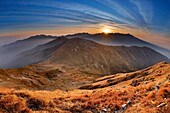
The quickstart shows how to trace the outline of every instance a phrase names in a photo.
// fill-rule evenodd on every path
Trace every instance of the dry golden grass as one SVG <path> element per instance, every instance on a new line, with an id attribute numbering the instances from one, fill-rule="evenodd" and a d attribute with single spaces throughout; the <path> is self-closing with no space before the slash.
<path id="1" fill-rule="evenodd" d="M 57 90 L 52 92 L 48 91 L 36 91 L 24 90 L 4 89 L 6 88 L 0 89 L 0 111 L 5 113 L 10 112 L 21 112 L 25 113 L 34 112 L 50 112 L 48 113 L 57 112 L 85 112 L 83 113 L 92 112 L 98 112 L 105 111 L 105 110 L 109 113 L 116 111 L 123 112 L 135 113 L 139 112 L 144 113 L 148 112 L 153 113 L 169 113 L 170 109 L 170 87 L 166 85 L 163 84 L 158 91 L 158 93 L 155 89 L 149 90 L 148 91 L 148 86 L 153 87 L 155 83 L 152 83 L 153 85 L 148 84 L 146 85 L 140 85 L 140 86 L 123 89 L 110 88 L 110 87 L 100 89 L 92 90 L 81 90 L 67 91 Z M 166 105 L 159 108 L 157 106 L 162 103 L 165 103 Z M 123 109 L 121 105 L 126 104 L 126 109 Z M 128 104 L 128 101 L 130 101 L 130 104 Z"/>
<path id="2" fill-rule="evenodd" d="M 68 91 L 58 90 L 52 91 L 38 90 L 40 91 L 24 89 L 20 90 L 7 88 L 0 88 L 0 112 L 5 113 L 47 113 L 57 113 L 55 112 L 64 113 L 90 113 L 94 112 L 95 113 L 100 112 L 115 113 L 113 112 L 122 113 L 170 113 L 170 81 L 169 77 L 170 73 L 170 68 L 169 64 L 159 64 L 147 69 L 131 73 L 125 74 L 119 77 L 117 73 L 115 78 L 113 75 L 104 78 L 98 79 L 97 83 L 101 86 L 106 86 L 103 88 L 98 88 L 90 90 L 76 90 Z M 112 77 L 117 81 L 118 80 L 119 82 L 113 86 L 111 86 L 104 81 L 111 80 L 108 82 L 114 82 Z M 140 84 L 136 86 L 130 85 L 133 80 L 137 80 Z M 133 76 L 133 78 L 125 81 L 121 81 L 123 78 L 128 76 Z M 156 74 L 159 73 L 159 76 Z"/>

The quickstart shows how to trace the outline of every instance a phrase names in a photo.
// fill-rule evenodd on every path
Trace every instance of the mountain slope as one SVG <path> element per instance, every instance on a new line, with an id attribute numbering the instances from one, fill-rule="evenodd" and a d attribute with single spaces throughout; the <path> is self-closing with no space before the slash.
<path id="1" fill-rule="evenodd" d="M 78 89 L 76 88 L 83 86 L 84 84 L 92 82 L 92 81 L 100 76 L 92 74 L 82 72 L 74 67 L 69 66 L 65 65 L 61 65 L 57 64 L 54 65 L 50 64 L 35 64 L 37 65 L 32 65 L 20 68 L 4 69 L 0 69 L 0 87 L 12 88 L 19 89 L 41 90 L 53 90 L 57 89 L 68 90 Z"/>
<path id="2" fill-rule="evenodd" d="M 162 84 L 164 82 L 170 82 L 170 64 L 169 64 L 165 62 L 161 62 L 155 65 L 142 70 L 134 71 L 136 72 L 124 73 L 119 73 L 112 75 L 107 76 L 99 78 L 95 80 L 94 81 L 94 82 L 88 85 L 86 85 L 80 88 L 81 89 L 91 89 L 102 88 L 112 86 L 119 87 L 125 85 L 129 85 L 133 87 L 139 86 L 143 84 L 147 84 L 151 82 L 158 81 L 159 81 L 159 84 Z"/>
<path id="3" fill-rule="evenodd" d="M 77 33 L 79 34 L 67 35 L 64 37 L 69 38 L 73 38 L 82 37 L 80 38 L 91 40 L 96 42 L 99 43 L 106 45 L 119 46 L 123 45 L 126 46 L 138 46 L 142 47 L 145 46 L 150 48 L 170 58 L 170 50 L 160 47 L 151 43 L 147 42 L 135 37 L 130 34 L 113 33 L 106 34 L 102 33 L 95 34 L 81 33 Z"/>
<path id="4" fill-rule="evenodd" d="M 113 75 L 100 78 L 95 80 L 98 84 L 100 81 L 100 85 L 104 85 L 105 81 L 106 80 L 111 82 L 119 78 L 126 78 L 126 75 L 131 76 L 136 73 L 135 77 L 129 80 L 125 81 L 121 81 L 114 85 L 106 85 L 102 88 L 98 87 L 97 89 L 85 90 L 78 90 L 66 91 L 60 90 L 50 91 L 38 90 L 40 91 L 26 90 L 18 90 L 4 87 L 0 87 L 0 112 L 6 113 L 7 112 L 22 112 L 26 113 L 35 112 L 46 112 L 75 113 L 90 113 L 94 112 L 95 113 L 99 112 L 110 113 L 169 113 L 170 109 L 170 64 L 164 63 L 160 63 L 150 67 L 136 72 L 120 74 Z M 139 85 L 135 86 L 131 85 L 131 81 L 135 81 L 141 79 Z"/>
<path id="5" fill-rule="evenodd" d="M 50 47 L 45 47 L 50 44 L 40 45 L 41 50 L 37 49 L 38 47 L 34 48 L 31 50 L 23 53 L 19 55 L 20 57 L 10 64 L 15 64 L 15 66 L 22 66 L 34 63 L 38 63 L 43 62 L 41 63 L 58 64 L 66 64 L 72 66 L 74 66 L 86 72 L 88 72 L 98 74 L 111 74 L 119 72 L 124 72 L 131 71 L 147 67 L 148 66 L 152 65 L 161 61 L 167 61 L 168 59 L 164 56 L 153 50 L 146 47 L 139 47 L 131 46 L 133 47 L 118 46 L 112 47 L 114 46 L 108 46 L 99 44 L 92 41 L 90 41 L 78 38 L 68 39 L 59 38 L 49 43 L 56 43 L 56 46 Z"/>
<path id="6" fill-rule="evenodd" d="M 33 36 L 27 39 L 23 40 L 17 41 L 13 43 L 0 47 L 0 66 L 1 68 L 5 68 L 16 67 L 14 63 L 14 65 L 10 62 L 12 62 L 21 55 L 22 57 L 22 54 L 27 52 L 30 51 L 29 53 L 32 53 L 33 56 L 35 55 L 33 53 L 39 54 L 39 56 L 42 55 L 42 58 L 35 59 L 35 60 L 30 62 L 29 58 L 25 55 L 25 59 L 26 58 L 29 60 L 24 60 L 22 61 L 27 61 L 24 65 L 35 63 L 37 63 L 44 60 L 49 57 L 52 52 L 56 50 L 55 49 L 54 47 L 52 51 L 52 48 L 57 42 L 54 43 L 53 41 L 43 47 L 43 45 L 38 48 L 34 49 L 31 49 L 41 44 L 43 44 L 55 39 L 59 37 L 42 35 L 36 35 L 38 36 Z M 77 37 L 88 40 L 91 40 L 101 44 L 115 46 L 123 46 L 121 45 L 130 46 L 141 46 L 141 47 L 145 46 L 150 48 L 163 54 L 164 55 L 169 57 L 170 51 L 168 50 L 152 44 L 141 40 L 129 34 L 112 33 L 107 35 L 102 33 L 97 34 L 79 33 L 77 34 L 62 36 L 60 37 L 70 38 L 77 38 Z M 42 54 L 45 50 L 46 48 L 46 54 Z M 39 49 L 42 52 L 38 52 Z M 34 59 L 36 57 L 31 57 Z M 21 66 L 23 65 L 18 65 Z"/>
<path id="7" fill-rule="evenodd" d="M 152 65 L 163 60 L 167 60 L 166 57 L 165 57 L 154 51 L 148 48 L 144 47 L 128 47 L 120 46 L 114 47 L 110 46 L 106 46 L 95 43 L 91 41 L 84 40 L 77 38 L 75 38 L 70 40 L 65 44 L 61 46 L 63 47 L 58 48 L 53 54 L 47 61 L 49 63 L 60 63 L 74 65 L 83 69 L 87 71 L 89 71 L 93 70 L 93 73 L 111 74 L 112 73 L 123 72 L 130 71 L 147 67 L 147 66 Z M 68 54 L 67 50 L 68 51 L 70 52 Z"/>
<path id="8" fill-rule="evenodd" d="M 57 38 L 57 37 L 42 35 L 35 35 L 37 36 L 32 36 L 26 39 L 20 40 L 17 41 L 3 46 L 1 48 L 0 46 L 0 51 L 2 54 L 6 54 L 7 51 L 8 53 L 9 54 L 15 54 L 13 53 L 17 54 L 24 51 L 28 50 L 35 47 L 35 46 L 46 43 L 56 38 Z"/>
<path id="9" fill-rule="evenodd" d="M 34 48 L 27 51 L 25 51 L 15 56 L 17 57 L 13 60 L 13 61 L 8 64 L 7 65 L 11 67 L 19 67 L 26 66 L 26 65 L 38 63 L 47 59 L 52 55 L 52 53 L 64 43 L 69 39 L 63 38 L 65 37 L 60 37 L 56 39 L 45 44 L 40 45 Z"/>
<path id="10" fill-rule="evenodd" d="M 0 59 L 3 59 L 1 60 L 0 61 L 0 66 L 1 68 L 6 67 L 6 64 L 10 63 L 16 55 L 20 53 L 33 48 L 37 46 L 38 45 L 46 43 L 55 39 L 57 37 L 42 35 L 35 35 L 37 36 L 33 36 L 26 39 L 17 41 L 13 43 L 8 44 L 0 47 Z"/>

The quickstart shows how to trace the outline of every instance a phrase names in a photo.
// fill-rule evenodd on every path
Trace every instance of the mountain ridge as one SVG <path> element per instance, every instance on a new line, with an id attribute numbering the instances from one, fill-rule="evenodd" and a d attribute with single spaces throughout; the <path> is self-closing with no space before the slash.
<path id="1" fill-rule="evenodd" d="M 80 36 L 82 38 L 94 41 L 98 43 L 100 43 L 106 45 L 110 45 L 114 46 L 118 45 L 131 46 L 139 46 L 143 47 L 144 46 L 149 47 L 157 51 L 170 58 L 170 50 L 159 46 L 142 40 L 143 39 L 140 39 L 128 33 L 129 34 L 115 33 L 107 33 L 109 34 L 101 33 L 92 34 L 86 33 L 76 33 L 78 34 L 69 35 L 67 36 L 66 34 L 66 37 L 71 38 L 79 37 Z"/>
<path id="2" fill-rule="evenodd" d="M 87 40 L 80 38 L 66 39 L 68 38 L 57 38 L 57 39 L 50 42 L 46 44 L 41 45 L 34 48 L 33 49 L 20 54 L 19 55 L 18 59 L 14 59 L 16 60 L 11 64 L 16 64 L 20 67 L 31 64 L 40 63 L 65 64 L 73 66 L 78 67 L 81 69 L 83 69 L 88 72 L 104 74 L 109 74 L 118 72 L 123 71 L 121 72 L 133 71 L 137 69 L 141 69 L 154 64 L 155 63 L 162 61 L 166 61 L 169 59 L 164 56 L 153 50 L 147 47 L 138 47 L 134 46 L 130 47 L 122 46 L 112 46 L 102 45 L 92 41 Z M 114 60 L 109 60 L 112 59 Z"/>
<path id="3" fill-rule="evenodd" d="M 35 35 L 37 36 L 32 36 L 26 39 L 20 40 L 17 41 L 6 45 L 0 47 L 0 67 L 4 67 L 5 65 L 10 63 L 16 56 L 18 54 L 22 52 L 26 51 L 35 47 L 40 44 L 43 44 L 48 42 L 54 40 L 54 37 L 50 36 L 40 35 Z"/>
<path id="4" fill-rule="evenodd" d="M 26 53 L 26 54 L 30 53 L 34 56 L 35 56 L 34 53 L 37 54 L 42 55 L 39 61 L 39 58 L 35 61 L 29 63 L 29 57 L 26 61 L 28 65 L 32 63 L 38 63 L 41 61 L 46 60 L 42 57 L 49 58 L 52 54 L 50 53 L 54 52 L 57 47 L 57 43 L 58 43 L 62 42 L 61 38 L 62 40 L 63 38 L 63 44 L 68 39 L 78 38 L 95 42 L 103 45 L 104 42 L 114 43 L 112 42 L 118 43 L 114 45 L 115 46 L 129 46 L 127 47 L 135 46 L 144 47 L 146 46 L 141 46 L 137 43 L 145 43 L 150 44 L 146 42 L 133 36 L 130 34 L 113 33 L 107 34 L 101 33 L 93 34 L 84 33 L 80 33 L 76 34 L 70 35 L 55 37 L 57 36 L 52 36 L 40 35 L 32 36 L 29 38 L 24 40 L 18 41 L 23 43 L 17 47 L 15 44 L 17 43 L 13 43 L 10 45 L 15 45 L 14 47 L 9 45 L 10 48 L 9 48 L 6 50 L 10 49 L 8 53 L 3 55 L 3 52 L 0 57 L 1 57 L 5 59 L 6 58 L 7 60 L 0 61 L 5 63 L 3 64 L 5 65 L 1 65 L 1 67 L 8 67 L 8 65 L 9 65 L 13 66 L 10 63 L 18 58 L 21 58 L 20 55 L 22 56 L 22 55 Z M 54 41 L 46 41 L 43 43 L 39 43 L 34 41 L 37 40 L 42 40 L 47 38 L 48 40 L 49 38 L 53 40 Z M 30 44 L 34 46 L 27 46 L 26 46 L 25 42 L 29 41 L 31 42 Z M 130 45 L 126 45 L 130 42 L 131 42 L 135 43 L 137 44 Z M 112 44 L 104 44 L 104 46 L 113 46 Z M 43 54 L 43 47 L 45 52 Z M 35 43 L 36 44 L 32 43 L 33 42 L 35 42 Z M 28 47 L 30 48 L 28 49 L 27 47 Z M 32 57 L 31 57 L 31 58 L 35 59 Z M 23 60 L 21 59 L 20 59 L 21 61 Z M 59 40 L 56 39 L 61 39 Z M 119 44 L 122 43 L 121 45 Z M 15 49 L 14 51 L 12 50 Z M 40 50 L 39 52 L 37 51 Z M 93 41 L 92 39 L 93 37 Z M 56 41 L 60 41 L 58 42 Z M 102 40 L 102 44 L 101 42 Z M 147 45 L 146 47 L 148 47 Z M 25 49 L 26 47 L 27 49 Z M 0 63 L 2 64 L 4 63 Z M 5 64 L 6 62 L 6 66 Z M 97 41 L 98 40 L 100 41 Z M 19 49 L 16 49 L 17 48 Z"/>

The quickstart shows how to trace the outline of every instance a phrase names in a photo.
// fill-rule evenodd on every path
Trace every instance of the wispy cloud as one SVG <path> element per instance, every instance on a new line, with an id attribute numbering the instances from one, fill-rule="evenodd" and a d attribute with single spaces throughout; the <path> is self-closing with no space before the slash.
<path id="1" fill-rule="evenodd" d="M 116 2 L 112 0 L 95 0 L 97 1 L 112 9 L 116 11 L 116 12 L 122 16 L 127 17 L 131 19 L 136 20 L 136 19 L 132 14 L 132 13 L 128 11 L 128 8 L 124 7 Z"/>
<path id="2" fill-rule="evenodd" d="M 111 29 L 116 32 L 129 33 L 134 33 L 139 34 L 140 32 L 143 37 L 143 33 L 163 33 L 168 35 L 166 36 L 170 36 L 169 31 L 170 22 L 168 19 L 170 15 L 168 17 L 168 12 L 166 12 L 162 20 L 166 20 L 166 22 L 155 24 L 156 21 L 162 18 L 157 14 L 157 10 L 159 11 L 162 6 L 156 9 L 155 7 L 154 0 L 87 0 L 83 1 L 77 0 L 21 0 L 1 0 L 0 9 L 0 36 L 5 36 L 11 34 L 18 34 L 22 32 L 24 37 L 25 33 L 30 34 L 34 33 L 35 34 L 43 32 L 45 33 L 49 33 L 53 32 L 54 34 L 62 32 L 66 34 L 70 32 L 78 32 L 85 31 L 94 33 L 90 31 L 100 32 L 101 29 L 107 26 Z M 157 18 L 155 22 L 155 17 L 159 18 Z M 150 32 L 152 28 L 152 32 Z"/>
<path id="3" fill-rule="evenodd" d="M 31 2 L 22 2 L 17 1 L 17 5 L 21 7 L 9 7 L 8 10 L 10 11 L 4 11 L 6 12 L 1 11 L 0 14 L 0 21 L 1 27 L 6 28 L 2 30 L 8 29 L 7 30 L 13 29 L 11 30 L 23 28 L 24 29 L 36 28 L 40 27 L 41 28 L 46 26 L 46 28 L 54 26 L 54 27 L 58 26 L 62 23 L 62 26 L 67 26 L 77 24 L 92 24 L 109 23 L 113 25 L 124 24 L 128 24 L 125 19 L 119 17 L 109 13 L 92 7 L 84 4 L 76 3 L 72 3 L 67 4 L 63 2 L 60 2 L 52 1 L 48 4 L 41 2 L 36 2 L 31 0 Z M 6 5 L 11 4 L 8 1 Z M 23 9 L 22 5 L 23 7 L 24 5 L 24 11 Z M 3 10 L 2 6 L 0 9 L 2 8 Z"/>
<path id="4" fill-rule="evenodd" d="M 151 30 L 150 24 L 152 20 L 153 13 L 151 4 L 147 1 L 145 1 L 141 3 L 139 1 L 135 0 L 130 0 L 130 3 L 135 6 L 140 11 L 135 11 L 137 10 L 132 8 L 126 7 L 126 5 L 125 4 L 121 4 L 115 0 L 96 0 L 97 2 L 102 4 L 106 7 L 108 7 L 118 13 L 116 14 L 103 10 L 102 8 L 98 8 L 86 4 L 82 4 L 77 2 L 71 2 L 67 3 L 63 1 L 49 0 L 30 0 L 26 2 L 19 0 L 14 1 L 16 2 L 6 1 L 0 8 L 0 23 L 2 30 L 2 32 L 6 30 L 11 30 L 20 29 L 24 28 L 22 29 L 39 28 L 37 27 L 43 28 L 63 26 L 91 24 L 95 25 L 103 24 L 114 27 L 115 28 L 124 29 L 128 26 L 130 28 L 143 29 L 149 31 Z M 17 7 L 13 5 L 10 7 L 6 8 L 6 6 L 11 5 L 9 4 L 17 4 Z M 150 9 L 148 9 L 148 5 Z"/>
<path id="5" fill-rule="evenodd" d="M 136 6 L 140 14 L 143 18 L 144 20 L 147 24 L 151 24 L 152 23 L 153 13 L 153 7 L 150 1 L 148 0 L 141 0 L 143 1 L 135 0 L 130 0 L 130 2 Z"/>
<path id="6" fill-rule="evenodd" d="M 151 3 L 149 1 L 145 1 L 141 3 L 139 2 L 141 1 L 134 0 L 130 0 L 130 2 L 126 1 L 128 4 L 128 5 L 125 3 L 120 2 L 115 0 L 95 0 L 97 1 L 102 4 L 103 4 L 108 7 L 117 12 L 119 18 L 122 18 L 122 20 L 125 20 L 126 24 L 129 24 L 129 26 L 139 28 L 144 30 L 145 31 L 149 31 L 150 33 L 151 29 L 151 25 L 150 25 L 152 21 L 153 14 L 152 7 Z M 137 6 L 136 7 L 132 7 L 133 6 Z M 128 6 L 132 6 L 130 7 Z"/>

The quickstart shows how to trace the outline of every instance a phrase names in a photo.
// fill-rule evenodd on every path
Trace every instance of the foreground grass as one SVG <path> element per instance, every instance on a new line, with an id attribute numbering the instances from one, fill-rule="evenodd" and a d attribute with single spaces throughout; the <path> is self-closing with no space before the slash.
<path id="1" fill-rule="evenodd" d="M 102 112 L 100 111 L 111 113 L 117 112 L 119 113 L 123 112 L 136 113 L 140 112 L 143 113 L 169 113 L 170 109 L 170 85 L 167 81 L 161 85 L 160 86 L 159 90 L 156 90 L 155 83 L 156 85 L 155 81 L 145 85 L 141 85 L 136 87 L 127 86 L 126 88 L 111 87 L 101 88 L 103 89 L 89 90 L 81 90 L 67 91 L 57 90 L 52 92 L 48 91 L 38 91 L 22 90 L 18 90 L 2 88 L 0 90 L 0 111 L 4 113 L 20 113 L 43 112 L 51 113 L 56 112 L 65 112 L 63 113 L 75 112 L 79 113 L 80 112 L 88 113 L 95 112 Z"/>
<path id="2" fill-rule="evenodd" d="M 170 64 L 165 63 L 161 63 L 154 66 L 145 69 L 130 73 L 118 74 L 107 76 L 97 79 L 92 83 L 81 87 L 82 90 L 74 90 L 70 91 L 60 90 L 51 91 L 39 90 L 23 90 L 15 89 L 4 87 L 0 88 L 0 112 L 5 113 L 57 113 L 55 112 L 64 113 L 170 113 Z M 92 90 L 86 90 L 90 88 Z"/>

